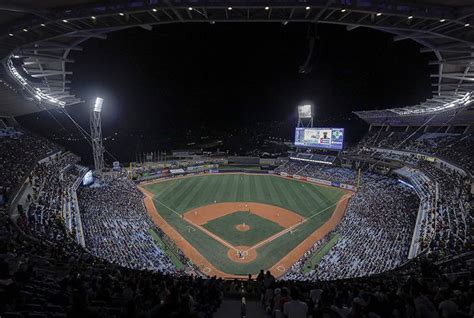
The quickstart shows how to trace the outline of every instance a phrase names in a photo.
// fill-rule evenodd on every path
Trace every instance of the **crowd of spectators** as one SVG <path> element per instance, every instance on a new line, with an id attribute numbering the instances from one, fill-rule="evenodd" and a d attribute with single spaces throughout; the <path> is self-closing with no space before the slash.
<path id="1" fill-rule="evenodd" d="M 333 232 L 342 236 L 312 271 L 306 274 L 298 268 L 294 268 L 284 276 L 288 279 L 311 280 L 329 280 L 367 276 L 390 270 L 404 263 L 407 259 L 419 204 L 418 198 L 411 188 L 399 183 L 398 180 L 369 173 L 364 173 L 359 189 L 352 197 L 347 207 L 345 216 Z M 321 246 L 321 242 L 317 242 L 316 246 Z"/>
<path id="2" fill-rule="evenodd" d="M 156 272 L 135 270 L 118 266 L 93 256 L 68 237 L 51 243 L 29 239 L 19 232 L 4 210 L 0 210 L 0 314 L 4 317 L 98 317 L 211 317 L 222 301 L 223 281 L 215 278 L 203 279 L 197 277 L 166 275 Z"/>
<path id="3" fill-rule="evenodd" d="M 283 172 L 289 175 L 299 175 L 316 178 L 329 181 L 335 181 L 348 184 L 355 185 L 357 178 L 357 172 L 352 169 L 341 167 L 332 166 L 324 164 L 316 163 L 310 163 L 310 164 L 298 161 L 289 160 L 284 163 L 278 167 L 275 171 L 277 173 Z"/>
<path id="4" fill-rule="evenodd" d="M 471 317 L 474 313 L 474 289 L 468 275 L 460 275 L 449 277 L 439 270 L 444 267 L 435 265 L 432 260 L 422 258 L 411 262 L 396 270 L 369 277 L 354 279 L 323 281 L 309 281 L 275 280 L 271 273 L 260 273 L 255 280 L 250 279 L 246 284 L 248 290 L 257 294 L 268 314 L 276 318 L 285 317 L 312 318 L 335 317 L 339 318 L 388 317 L 413 318 L 417 317 L 444 318 L 456 318 Z M 466 263 L 459 260 L 449 262 L 449 266 L 458 269 L 463 267 Z"/>
<path id="5" fill-rule="evenodd" d="M 369 148 L 385 148 L 390 149 L 405 150 L 438 156 L 449 160 L 454 163 L 459 165 L 472 174 L 474 174 L 474 156 L 472 156 L 472 150 L 474 147 L 474 134 L 434 133 L 425 133 L 418 131 L 409 130 L 406 132 L 398 132 L 374 131 L 367 134 L 362 141 L 357 144 L 356 151 Z"/>
<path id="6" fill-rule="evenodd" d="M 72 165 L 78 162 L 79 158 L 70 152 L 53 157 L 46 161 L 36 165 L 29 176 L 28 180 L 31 185 L 31 191 L 28 195 L 24 212 L 20 211 L 20 223 L 24 231 L 40 239 L 52 242 L 64 239 L 64 232 L 62 228 L 66 228 L 65 216 L 63 213 L 63 204 L 71 199 L 69 192 L 69 188 L 75 180 L 74 176 L 66 177 L 60 173 L 66 166 Z M 67 229 L 72 232 L 72 226 Z"/>
<path id="7" fill-rule="evenodd" d="M 79 204 L 87 248 L 96 256 L 119 265 L 135 269 L 146 269 L 155 270 L 165 273 L 174 273 L 176 269 L 164 252 L 156 244 L 150 233 L 155 227 L 147 215 L 143 202 L 143 195 L 137 188 L 133 182 L 126 177 L 118 177 L 105 180 L 100 186 L 86 187 L 81 187 L 78 192 Z"/>
<path id="8" fill-rule="evenodd" d="M 4 201 L 6 202 L 10 197 L 11 192 L 17 188 L 21 182 L 25 180 L 32 168 L 34 163 L 59 149 L 57 146 L 45 139 L 25 131 L 11 129 L 6 133 L 0 133 L 0 187 L 5 196 Z"/>
<path id="9" fill-rule="evenodd" d="M 472 227 L 472 197 L 470 193 L 472 181 L 468 175 L 452 168 L 440 161 L 428 161 L 418 156 L 414 153 L 404 153 L 371 149 L 373 150 L 363 152 L 377 159 L 382 158 L 400 161 L 414 171 L 410 181 L 413 186 L 418 189 L 418 193 L 422 198 L 422 204 L 426 210 L 423 214 L 419 240 L 420 250 L 428 250 L 442 257 L 446 255 L 454 255 L 468 250 L 474 240 L 474 233 Z"/>

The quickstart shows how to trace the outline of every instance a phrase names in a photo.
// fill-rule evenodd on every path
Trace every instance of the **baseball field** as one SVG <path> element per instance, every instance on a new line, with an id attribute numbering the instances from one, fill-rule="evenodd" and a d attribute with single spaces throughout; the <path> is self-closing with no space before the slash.
<path id="1" fill-rule="evenodd" d="M 275 276 L 283 275 L 315 242 L 323 237 L 335 227 L 343 216 L 351 192 L 345 190 L 272 175 L 230 173 L 192 176 L 148 182 L 139 186 L 145 194 L 145 205 L 152 219 L 177 245 L 196 266 L 205 274 L 223 277 L 243 277 L 249 274 L 255 274 L 261 269 L 271 269 Z"/>

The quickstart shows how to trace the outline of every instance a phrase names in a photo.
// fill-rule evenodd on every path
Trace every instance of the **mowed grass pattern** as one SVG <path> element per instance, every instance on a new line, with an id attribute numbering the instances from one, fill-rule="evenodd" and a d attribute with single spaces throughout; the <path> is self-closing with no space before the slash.
<path id="1" fill-rule="evenodd" d="M 245 275 L 250 273 L 255 274 L 261 269 L 269 268 L 329 219 L 344 191 L 336 188 L 331 188 L 270 175 L 232 174 L 219 174 L 198 176 L 178 179 L 173 179 L 145 186 L 146 189 L 155 194 L 154 203 L 160 215 L 217 268 L 227 273 Z M 189 224 L 181 218 L 182 214 L 191 209 L 210 204 L 216 202 L 256 202 L 274 205 L 296 212 L 309 220 L 298 227 L 296 232 L 288 233 L 257 249 L 258 255 L 254 262 L 242 264 L 233 262 L 226 257 L 228 248 L 199 230 L 191 231 Z"/>
<path id="2" fill-rule="evenodd" d="M 252 246 L 266 238 L 267 238 L 285 229 L 276 223 L 258 216 L 247 211 L 237 211 L 239 212 L 232 213 L 217 219 L 212 220 L 202 226 L 217 235 L 234 246 Z M 236 226 L 244 223 L 251 228 L 247 231 L 239 231 Z"/>

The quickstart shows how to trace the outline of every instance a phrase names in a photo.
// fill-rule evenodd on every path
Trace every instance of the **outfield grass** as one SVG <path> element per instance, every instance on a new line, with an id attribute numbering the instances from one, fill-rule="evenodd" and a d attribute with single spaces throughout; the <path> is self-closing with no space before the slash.
<path id="1" fill-rule="evenodd" d="M 325 187 L 270 175 L 221 174 L 199 176 L 177 179 L 173 179 L 145 186 L 146 189 L 155 194 L 154 203 L 160 215 L 217 268 L 226 273 L 246 275 L 250 273 L 255 274 L 261 269 L 268 269 L 293 249 L 302 241 L 329 219 L 344 191 L 336 188 Z M 257 249 L 258 256 L 256 260 L 250 263 L 235 263 L 227 258 L 228 248 L 198 229 L 191 230 L 188 223 L 182 219 L 181 215 L 191 209 L 210 204 L 215 202 L 256 202 L 275 205 L 295 212 L 310 220 L 298 226 L 296 233 L 288 233 Z"/>
<path id="2" fill-rule="evenodd" d="M 237 211 L 237 212 L 212 220 L 202 226 L 204 227 L 228 242 L 235 246 L 252 246 L 261 241 L 285 229 L 276 223 L 258 216 L 247 211 Z M 244 223 L 251 228 L 247 231 L 243 232 L 236 229 L 236 225 Z"/>
<path id="3" fill-rule="evenodd" d="M 307 261 L 304 266 L 304 273 L 307 273 L 313 270 L 315 267 L 337 242 L 341 237 L 341 236 L 338 232 L 331 240 L 324 245 L 308 260 Z"/>

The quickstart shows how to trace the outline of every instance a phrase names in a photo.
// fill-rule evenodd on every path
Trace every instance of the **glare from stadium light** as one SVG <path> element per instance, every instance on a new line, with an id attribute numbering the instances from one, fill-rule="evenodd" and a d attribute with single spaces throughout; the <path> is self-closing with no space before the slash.
<path id="1" fill-rule="evenodd" d="M 382 14 L 383 13 L 379 12 L 375 15 L 377 16 L 381 16 Z"/>
<path id="2" fill-rule="evenodd" d="M 104 98 L 98 97 L 97 96 L 94 107 L 94 112 L 101 112 L 102 109 L 103 99 Z"/>
<path id="3" fill-rule="evenodd" d="M 91 19 L 95 20 L 97 18 L 95 16 L 91 16 Z"/>
<path id="4" fill-rule="evenodd" d="M 463 26 L 468 27 L 471 25 L 468 23 L 467 23 Z"/>
<path id="5" fill-rule="evenodd" d="M 9 33 L 9 36 L 11 37 L 15 36 L 11 33 Z"/>
<path id="6" fill-rule="evenodd" d="M 156 12 L 159 11 L 155 8 L 152 9 L 153 12 Z"/>
<path id="7" fill-rule="evenodd" d="M 41 27 L 43 27 L 47 26 L 43 23 L 39 25 L 43 26 Z"/>
<path id="8" fill-rule="evenodd" d="M 233 9 L 232 7 L 228 7 L 228 9 L 229 11 Z"/>
<path id="9" fill-rule="evenodd" d="M 440 19 L 441 24 L 442 23 L 446 21 L 445 19 Z"/>
<path id="10" fill-rule="evenodd" d="M 120 16 L 124 16 L 124 13 L 120 12 L 119 14 Z"/>
<path id="11" fill-rule="evenodd" d="M 194 9 L 191 7 L 189 7 L 188 10 L 191 11 Z"/>
<path id="12" fill-rule="evenodd" d="M 409 16 L 408 17 L 409 20 L 413 19 L 413 16 L 411 15 Z"/>
<path id="13" fill-rule="evenodd" d="M 263 9 L 268 10 L 269 10 L 269 7 L 267 6 Z"/>
<path id="14" fill-rule="evenodd" d="M 309 10 L 312 8 L 310 6 L 305 6 L 307 7 L 304 9 Z"/>
<path id="15" fill-rule="evenodd" d="M 27 29 L 23 29 L 24 32 L 28 32 L 28 30 Z"/>
<path id="16" fill-rule="evenodd" d="M 65 23 L 68 23 L 68 20 L 65 19 L 61 20 Z"/>
<path id="17" fill-rule="evenodd" d="M 346 12 L 346 9 L 342 9 L 341 11 L 342 13 Z"/>

